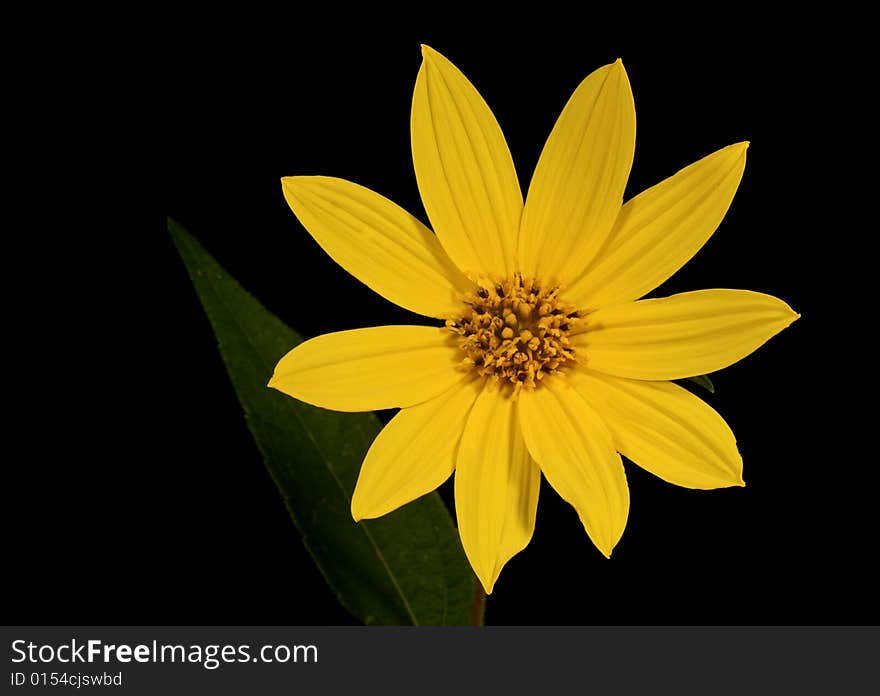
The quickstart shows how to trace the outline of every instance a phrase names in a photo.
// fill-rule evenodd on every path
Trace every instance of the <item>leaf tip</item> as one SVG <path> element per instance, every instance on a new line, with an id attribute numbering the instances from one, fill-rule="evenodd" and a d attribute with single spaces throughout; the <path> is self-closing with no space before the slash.
<path id="1" fill-rule="evenodd" d="M 166 227 L 169 233 L 174 237 L 179 236 L 186 233 L 185 229 L 182 226 L 179 222 L 169 215 L 166 218 Z"/>
<path id="2" fill-rule="evenodd" d="M 711 394 L 715 394 L 715 387 L 713 381 L 705 374 L 703 375 L 696 375 L 686 378 L 689 381 L 705 389 Z"/>

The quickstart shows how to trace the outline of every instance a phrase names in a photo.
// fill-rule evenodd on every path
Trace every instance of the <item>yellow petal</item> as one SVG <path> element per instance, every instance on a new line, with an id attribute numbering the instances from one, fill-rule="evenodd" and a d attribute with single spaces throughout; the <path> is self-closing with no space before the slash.
<path id="1" fill-rule="evenodd" d="M 527 545 L 533 533 L 540 481 L 540 471 L 529 455 L 524 444 L 517 419 L 516 404 L 512 399 L 501 397 L 496 387 L 490 385 L 484 389 L 475 402 L 467 421 L 458 450 L 455 480 L 455 501 L 459 530 L 465 553 L 487 593 L 491 593 L 496 580 L 506 562 Z"/>
<path id="2" fill-rule="evenodd" d="M 402 307 L 427 316 L 438 317 L 448 316 L 458 309 L 456 294 L 469 289 L 472 285 L 450 260 L 434 234 L 415 218 L 389 200 L 366 188 L 341 179 L 318 176 L 299 176 L 282 178 L 283 193 L 293 212 L 322 248 L 341 266 L 379 294 Z"/>
<path id="3" fill-rule="evenodd" d="M 438 328 L 417 326 L 382 326 L 325 334 L 300 344 L 281 359 L 268 386 L 313 405 L 340 411 L 361 411 L 412 406 L 426 401 L 442 393 L 463 379 L 464 375 L 457 367 L 458 355 L 446 332 Z"/>
<path id="4" fill-rule="evenodd" d="M 522 217 L 518 254 L 522 269 L 528 274 L 567 283 L 579 276 L 604 242 L 622 205 L 622 198 L 633 160 L 635 137 L 635 110 L 629 82 L 621 60 L 592 72 L 577 88 L 563 110 L 546 143 L 530 184 Z"/>
<path id="5" fill-rule="evenodd" d="M 552 487 L 575 508 L 590 538 L 599 550 L 608 558 L 619 540 L 626 525 L 629 507 L 629 493 L 623 466 L 606 426 L 597 413 L 575 389 L 559 378 L 549 378 L 535 391 L 522 391 L 519 402 L 519 414 L 523 435 L 529 451 Z"/>
<path id="6" fill-rule="evenodd" d="M 451 475 L 455 467 L 455 455 L 467 417 L 482 384 L 481 380 L 469 380 L 457 384 L 443 394 L 419 405 L 401 410 L 378 435 L 371 446 L 362 465 L 350 509 L 355 520 L 379 517 L 435 489 Z"/>
<path id="7" fill-rule="evenodd" d="M 493 114 L 475 88 L 451 62 L 428 46 L 422 46 L 423 62 L 417 77 L 412 107 L 411 124 L 412 151 L 417 181 L 427 214 L 436 233 L 449 255 L 461 269 L 474 277 L 482 272 L 508 276 L 512 273 L 522 198 L 511 155 L 501 130 Z"/>
<path id="8" fill-rule="evenodd" d="M 733 364 L 752 352 L 799 317 L 781 300 L 765 294 L 742 290 L 714 289 L 678 294 L 666 298 L 642 300 L 601 309 L 587 316 L 586 331 L 573 338 L 573 343 L 580 354 L 584 355 L 590 368 L 612 375 L 645 380 L 670 380 L 713 372 Z"/>
<path id="9" fill-rule="evenodd" d="M 627 202 L 618 215 L 609 238 L 593 262 L 580 278 L 564 291 L 566 300 L 580 307 L 596 308 L 637 299 L 657 287 L 679 269 L 698 251 L 714 232 L 728 210 L 743 174 L 748 143 L 743 142 L 722 149 L 687 167 Z"/>
<path id="10" fill-rule="evenodd" d="M 591 370 L 574 370 L 570 376 L 570 381 L 583 397 L 597 410 L 608 427 L 617 450 L 638 465 L 668 482 L 689 488 L 708 489 L 742 485 L 742 462 L 733 433 L 719 414 L 695 395 L 673 383 L 664 381 L 650 382 L 606 376 Z"/>

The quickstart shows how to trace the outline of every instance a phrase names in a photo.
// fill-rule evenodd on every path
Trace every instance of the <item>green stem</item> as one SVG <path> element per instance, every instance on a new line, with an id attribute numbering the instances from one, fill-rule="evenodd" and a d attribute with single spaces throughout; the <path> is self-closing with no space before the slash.
<path id="1" fill-rule="evenodd" d="M 482 585 L 479 579 L 475 577 L 474 582 L 473 600 L 471 610 L 471 626 L 484 626 L 484 619 L 486 599 L 486 595 Z"/>

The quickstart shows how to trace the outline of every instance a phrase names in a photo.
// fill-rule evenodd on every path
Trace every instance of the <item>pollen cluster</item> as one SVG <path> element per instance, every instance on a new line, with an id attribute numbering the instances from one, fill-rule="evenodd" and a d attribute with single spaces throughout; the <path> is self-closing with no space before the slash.
<path id="1" fill-rule="evenodd" d="M 575 352 L 569 341 L 569 335 L 581 317 L 574 306 L 563 303 L 557 297 L 559 287 L 545 287 L 537 280 L 516 274 L 513 278 L 499 282 L 481 280 L 476 290 L 464 294 L 462 300 L 465 307 L 462 315 L 446 320 L 446 328 L 459 336 L 458 345 L 464 354 L 461 367 L 506 384 L 512 384 L 516 394 L 522 388 L 533 389 L 548 375 L 556 372 L 567 363 L 575 360 Z"/>

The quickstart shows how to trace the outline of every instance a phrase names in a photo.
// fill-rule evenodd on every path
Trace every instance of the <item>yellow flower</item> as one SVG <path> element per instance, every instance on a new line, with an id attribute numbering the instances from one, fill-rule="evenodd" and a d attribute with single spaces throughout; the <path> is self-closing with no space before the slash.
<path id="1" fill-rule="evenodd" d="M 622 198 L 634 154 L 635 112 L 628 78 L 620 60 L 594 71 L 577 87 L 548 138 L 523 202 L 512 158 L 498 123 L 479 93 L 450 61 L 425 46 L 416 83 L 411 116 L 412 153 L 419 190 L 436 235 L 408 213 L 376 193 L 346 180 L 317 176 L 283 178 L 283 192 L 294 213 L 319 244 L 340 265 L 382 296 L 413 312 L 445 320 L 445 326 L 384 326 L 326 334 L 299 345 L 279 361 L 269 386 L 310 404 L 343 412 L 400 408 L 366 453 L 352 502 L 354 520 L 381 516 L 435 489 L 453 473 L 457 519 L 465 553 L 488 594 L 506 561 L 526 546 L 533 533 L 541 474 L 577 512 L 591 540 L 606 557 L 622 537 L 630 499 L 620 453 L 669 483 L 701 490 L 742 484 L 742 462 L 732 433 L 720 415 L 693 394 L 669 381 L 719 370 L 745 357 L 799 316 L 773 296 L 743 290 L 713 289 L 639 301 L 688 261 L 710 237 L 728 209 L 744 170 L 747 142 L 716 151 L 623 204 Z"/>

